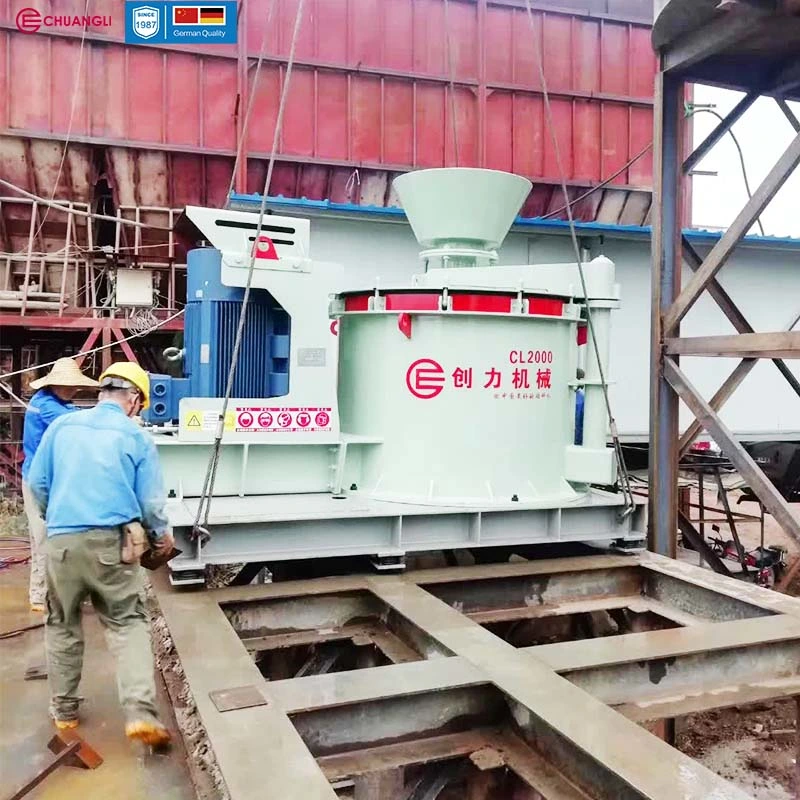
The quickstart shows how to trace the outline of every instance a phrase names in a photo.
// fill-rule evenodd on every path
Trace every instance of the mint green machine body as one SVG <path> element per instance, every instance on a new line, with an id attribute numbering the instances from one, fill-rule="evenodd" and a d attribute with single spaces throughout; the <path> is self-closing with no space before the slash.
<path id="1" fill-rule="evenodd" d="M 497 251 L 530 190 L 530 182 L 516 175 L 481 169 L 431 169 L 405 174 L 395 179 L 396 190 L 421 247 L 419 271 L 407 285 L 346 287 L 332 266 L 313 261 L 308 251 L 308 222 L 271 216 L 271 224 L 298 230 L 294 250 L 279 244 L 278 259 L 257 264 L 252 286 L 269 291 L 291 317 L 289 393 L 284 399 L 233 398 L 226 424 L 206 543 L 190 538 L 214 430 L 196 422 L 217 417 L 221 401 L 215 398 L 182 399 L 177 430 L 162 429 L 156 436 L 173 500 L 170 513 L 182 555 L 170 564 L 174 583 L 199 582 L 204 564 L 365 555 L 382 567 L 401 567 L 406 552 L 575 541 L 636 547 L 644 537 L 643 507 L 631 508 L 617 490 L 615 451 L 607 446 L 608 418 L 602 377 L 609 374 L 610 316 L 619 303 L 613 263 L 601 256 L 583 265 L 583 277 L 577 264 L 497 266 Z M 186 209 L 196 237 L 211 241 L 221 252 L 223 284 L 243 286 L 251 215 L 245 212 Z M 575 445 L 576 392 L 585 392 L 583 442 Z M 295 414 L 307 419 L 283 432 L 263 422 Z"/>

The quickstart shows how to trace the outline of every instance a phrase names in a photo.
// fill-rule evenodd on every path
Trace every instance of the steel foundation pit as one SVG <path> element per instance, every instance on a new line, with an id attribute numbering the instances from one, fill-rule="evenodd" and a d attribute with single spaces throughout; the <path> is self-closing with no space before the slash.
<path id="1" fill-rule="evenodd" d="M 196 592 L 176 592 L 162 582 L 156 593 L 199 716 L 231 800 L 263 798 L 390 800 L 578 799 L 738 800 L 748 796 L 640 725 L 711 709 L 800 695 L 800 601 L 650 553 L 627 556 L 592 556 L 415 571 L 400 575 L 347 576 Z"/>

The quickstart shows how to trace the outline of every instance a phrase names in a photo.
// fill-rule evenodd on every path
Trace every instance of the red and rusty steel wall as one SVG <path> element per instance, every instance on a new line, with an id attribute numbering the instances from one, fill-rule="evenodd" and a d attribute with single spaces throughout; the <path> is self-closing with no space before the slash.
<path id="1" fill-rule="evenodd" d="M 656 66 L 649 39 L 650 0 L 563 0 L 533 3 L 535 32 L 531 31 L 524 0 L 307 0 L 280 144 L 280 163 L 270 193 L 331 196 L 336 168 L 393 171 L 447 165 L 480 166 L 513 171 L 548 185 L 560 179 L 546 122 L 534 48 L 541 46 L 567 180 L 576 187 L 592 186 L 618 170 L 652 140 L 652 87 Z M 16 30 L 15 15 L 31 0 L 0 0 L 0 174 L 50 196 L 73 106 L 70 140 L 76 144 L 57 195 L 83 201 L 97 169 L 93 148 L 103 147 L 120 203 L 165 205 L 223 200 L 229 184 L 237 138 L 266 29 L 266 52 L 247 138 L 250 165 L 237 182 L 239 191 L 260 191 L 263 168 L 259 163 L 269 152 L 298 0 L 275 0 L 274 20 L 266 27 L 271 0 L 245 0 L 239 45 L 206 47 L 126 46 L 120 0 L 91 0 L 91 13 L 112 16 L 112 27 L 88 30 L 82 55 L 80 29 L 44 29 L 29 35 Z M 619 175 L 613 184 L 629 189 L 650 189 L 653 163 L 649 153 Z M 36 0 L 41 11 L 83 14 L 85 0 Z M 451 80 L 456 87 L 454 103 L 449 96 Z M 34 160 L 33 178 L 26 159 Z M 296 176 L 302 163 L 305 179 Z"/>

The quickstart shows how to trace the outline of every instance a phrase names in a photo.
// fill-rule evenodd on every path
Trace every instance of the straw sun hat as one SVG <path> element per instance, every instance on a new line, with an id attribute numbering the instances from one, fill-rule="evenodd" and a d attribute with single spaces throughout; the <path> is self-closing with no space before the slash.
<path id="1" fill-rule="evenodd" d="M 48 374 L 30 383 L 30 389 L 37 390 L 48 386 L 65 387 L 79 387 L 94 388 L 99 386 L 98 382 L 84 375 L 75 361 L 71 358 L 67 357 L 57 360 Z"/>

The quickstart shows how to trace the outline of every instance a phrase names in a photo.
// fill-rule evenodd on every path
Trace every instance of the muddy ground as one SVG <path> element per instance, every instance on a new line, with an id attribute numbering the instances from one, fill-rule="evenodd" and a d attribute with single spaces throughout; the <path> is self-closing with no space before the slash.
<path id="1" fill-rule="evenodd" d="M 791 700 L 718 710 L 690 716 L 677 722 L 677 746 L 688 755 L 696 759 L 715 772 L 735 783 L 759 800 L 793 800 L 794 794 L 797 749 L 795 732 L 796 716 L 795 700 Z M 799 547 L 777 524 L 772 517 L 766 516 L 764 527 L 764 542 L 766 546 L 779 546 L 786 549 L 789 566 L 798 557 Z M 759 546 L 761 536 L 760 523 L 755 521 L 737 523 L 737 530 L 746 550 Z M 731 510 L 754 515 L 759 515 L 758 505 L 753 503 L 737 503 L 738 493 L 731 493 L 729 499 Z M 717 535 L 725 539 L 730 538 L 730 527 L 720 521 L 706 524 L 705 536 Z M 706 505 L 721 508 L 716 491 L 706 491 L 703 498 Z M 721 519 L 721 513 L 705 512 L 708 519 Z M 800 586 L 796 580 L 790 593 L 800 595 Z M 692 503 L 698 503 L 699 495 L 696 489 L 692 492 Z M 696 554 L 682 553 L 683 557 L 696 561 Z M 699 517 L 699 508 L 692 508 L 692 517 Z M 800 506 L 793 506 L 796 514 L 800 518 Z M 719 526 L 719 534 L 712 530 L 711 524 Z"/>

